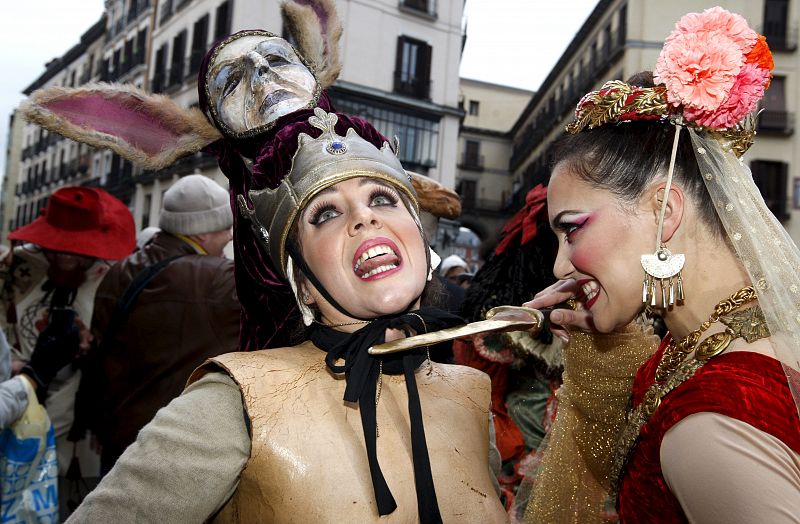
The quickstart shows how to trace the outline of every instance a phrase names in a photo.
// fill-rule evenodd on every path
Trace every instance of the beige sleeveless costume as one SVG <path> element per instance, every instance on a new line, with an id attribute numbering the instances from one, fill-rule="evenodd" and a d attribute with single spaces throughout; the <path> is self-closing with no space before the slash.
<path id="1" fill-rule="evenodd" d="M 379 518 L 374 500 L 358 406 L 342 401 L 346 380 L 330 373 L 324 362 L 324 353 L 308 342 L 300 346 L 247 353 L 233 353 L 217 357 L 191 375 L 189 383 L 220 367 L 238 383 L 251 427 L 252 447 L 250 457 L 241 474 L 239 487 L 213 521 L 227 523 L 262 522 L 364 522 L 368 521 L 413 522 L 418 521 L 406 389 L 403 376 L 384 376 L 377 411 L 378 431 L 378 460 L 398 506 L 392 514 Z M 424 363 L 416 373 L 433 476 L 443 522 L 505 522 L 507 518 L 492 485 L 488 462 L 489 378 L 482 373 L 466 367 Z"/>

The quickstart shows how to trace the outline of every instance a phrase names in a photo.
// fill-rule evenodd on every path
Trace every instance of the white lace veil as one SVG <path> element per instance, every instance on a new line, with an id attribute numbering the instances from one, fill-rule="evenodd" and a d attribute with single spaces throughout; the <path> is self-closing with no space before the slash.
<path id="1" fill-rule="evenodd" d="M 767 207 L 752 177 L 751 170 L 732 152 L 731 143 L 702 131 L 688 128 L 700 171 L 710 196 L 732 246 L 745 267 L 758 294 L 759 304 L 765 315 L 771 334 L 770 341 L 777 357 L 782 364 L 800 416 L 800 251 L 783 227 Z"/>

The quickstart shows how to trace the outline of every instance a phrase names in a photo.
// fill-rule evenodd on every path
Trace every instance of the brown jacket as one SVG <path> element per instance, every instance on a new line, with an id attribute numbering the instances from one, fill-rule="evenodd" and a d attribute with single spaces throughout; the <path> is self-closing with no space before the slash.
<path id="1" fill-rule="evenodd" d="M 92 396 L 96 400 L 92 424 L 104 448 L 103 456 L 113 461 L 136 437 L 139 430 L 150 421 L 158 410 L 180 394 L 192 370 L 210 357 L 236 350 L 238 345 L 240 307 L 235 290 L 233 261 L 221 257 L 198 255 L 192 246 L 175 236 L 160 231 L 145 246 L 111 268 L 97 291 L 92 328 L 98 350 L 92 359 L 95 378 Z M 132 307 L 129 315 L 113 336 L 113 340 L 101 345 L 118 299 L 141 270 L 162 260 L 176 255 L 185 255 L 172 261 L 145 287 Z"/>

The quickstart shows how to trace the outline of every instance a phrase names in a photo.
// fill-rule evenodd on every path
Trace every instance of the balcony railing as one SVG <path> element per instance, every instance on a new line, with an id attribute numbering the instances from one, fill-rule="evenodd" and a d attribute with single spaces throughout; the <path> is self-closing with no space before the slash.
<path id="1" fill-rule="evenodd" d="M 189 60 L 189 70 L 187 73 L 187 77 L 196 75 L 200 68 L 201 63 L 203 58 L 205 54 L 205 49 L 204 48 L 200 49 L 192 49 Z"/>
<path id="2" fill-rule="evenodd" d="M 484 167 L 484 156 L 482 155 L 475 154 L 464 152 L 461 157 L 461 162 L 459 167 L 466 170 L 482 171 Z"/>
<path id="3" fill-rule="evenodd" d="M 768 45 L 772 51 L 785 52 L 790 52 L 796 50 L 798 46 L 798 27 L 796 23 L 780 22 L 782 23 L 768 23 L 764 25 L 762 34 L 766 37 Z"/>
<path id="4" fill-rule="evenodd" d="M 794 122 L 794 114 L 787 111 L 773 111 L 765 110 L 759 113 L 757 131 L 766 134 L 775 134 L 787 136 L 793 134 Z"/>
<path id="5" fill-rule="evenodd" d="M 431 82 L 429 79 L 412 77 L 400 72 L 395 72 L 394 77 L 394 92 L 397 93 L 421 99 L 429 99 Z"/>
<path id="6" fill-rule="evenodd" d="M 462 207 L 464 211 L 493 211 L 497 212 L 503 210 L 507 207 L 505 202 L 501 200 L 470 198 L 464 198 L 462 201 Z"/>
<path id="7" fill-rule="evenodd" d="M 169 80 L 167 87 L 172 87 L 181 85 L 183 81 L 184 75 L 184 61 L 172 63 L 173 66 L 168 72 L 167 76 Z"/>
<path id="8" fill-rule="evenodd" d="M 165 70 L 154 74 L 151 86 L 151 93 L 159 93 L 163 92 L 165 87 L 166 74 Z"/>
<path id="9" fill-rule="evenodd" d="M 409 11 L 419 13 L 435 18 L 437 17 L 437 0 L 400 0 L 399 4 L 400 8 Z"/>

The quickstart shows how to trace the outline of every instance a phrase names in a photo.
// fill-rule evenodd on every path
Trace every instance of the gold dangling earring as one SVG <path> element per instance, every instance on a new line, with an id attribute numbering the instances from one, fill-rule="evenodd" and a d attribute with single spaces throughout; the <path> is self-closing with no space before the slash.
<path id="1" fill-rule="evenodd" d="M 641 255 L 641 264 L 645 273 L 643 288 L 643 303 L 657 308 L 656 280 L 661 289 L 661 309 L 667 309 L 684 300 L 681 272 L 685 263 L 685 254 L 673 254 L 662 244 L 654 254 Z"/>
<path id="2" fill-rule="evenodd" d="M 657 307 L 656 281 L 658 281 L 661 291 L 661 308 L 666 310 L 685 300 L 682 276 L 681 272 L 685 263 L 685 254 L 672 254 L 662 241 L 663 224 L 674 171 L 677 151 L 682 125 L 680 121 L 675 123 L 676 127 L 669 168 L 660 210 L 657 233 L 656 249 L 654 254 L 647 254 L 641 255 L 641 264 L 645 273 L 643 284 L 642 299 L 643 303 L 652 307 Z"/>

